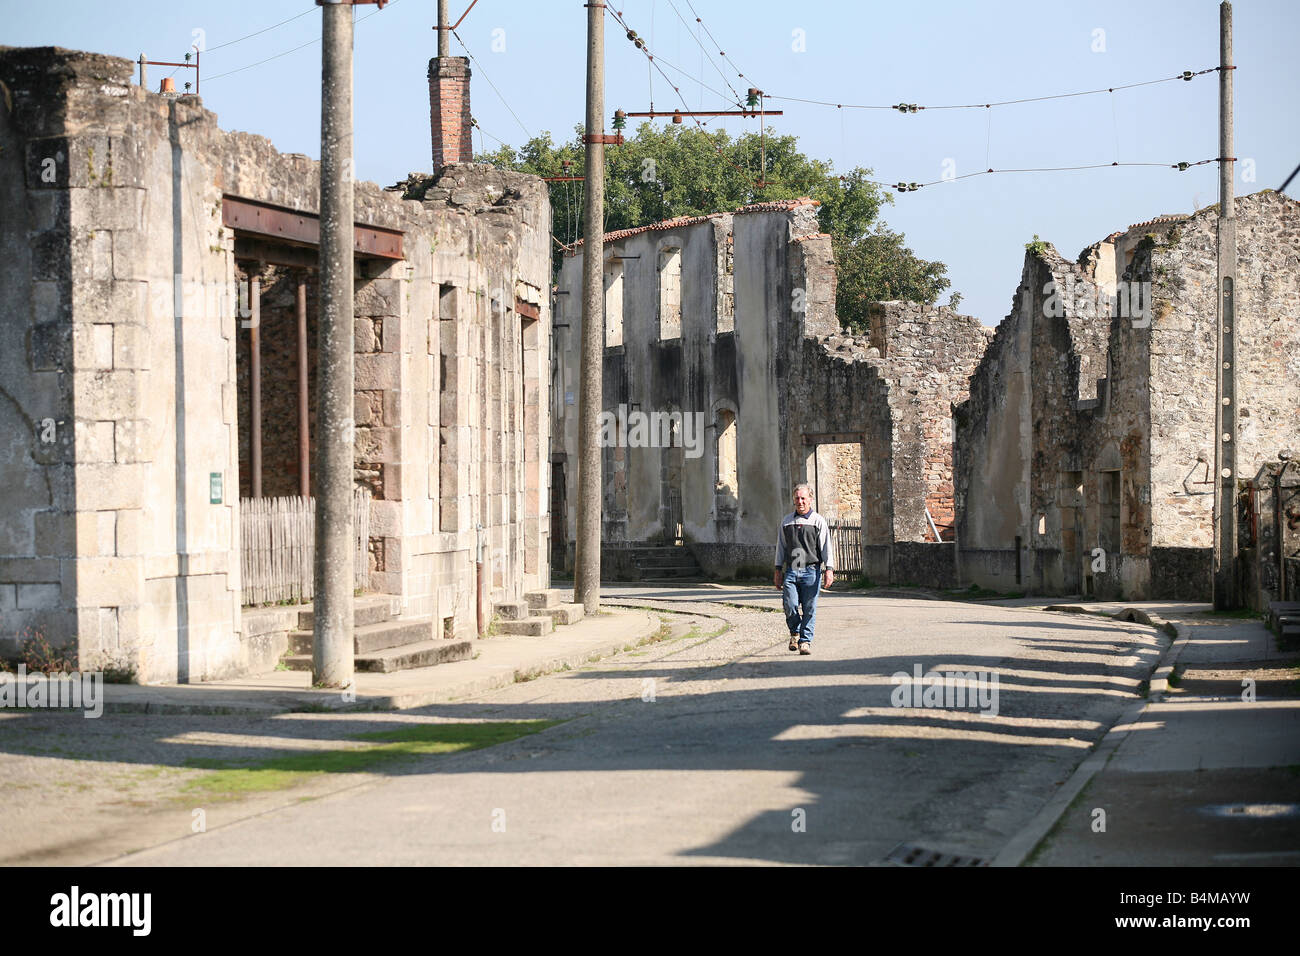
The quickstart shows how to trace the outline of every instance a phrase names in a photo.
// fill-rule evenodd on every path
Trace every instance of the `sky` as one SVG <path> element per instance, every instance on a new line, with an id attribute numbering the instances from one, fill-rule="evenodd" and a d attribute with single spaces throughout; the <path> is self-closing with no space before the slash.
<path id="1" fill-rule="evenodd" d="M 993 326 L 1006 314 L 1020 276 L 1025 243 L 1039 235 L 1068 258 L 1110 233 L 1161 214 L 1191 211 L 1218 201 L 1216 163 L 1175 171 L 1167 165 L 1218 156 L 1218 74 L 1090 95 L 975 109 L 867 110 L 799 103 L 782 97 L 877 106 L 904 102 L 927 106 L 976 104 L 1116 87 L 1207 69 L 1219 64 L 1219 4 L 1214 0 L 1096 0 L 1092 2 L 784 2 L 769 0 L 613 0 L 693 109 L 725 109 L 730 89 L 762 88 L 776 133 L 796 135 L 805 154 L 831 162 L 838 172 L 866 166 L 880 182 L 941 182 L 896 196 L 882 217 L 920 257 L 945 261 L 960 308 Z M 282 151 L 319 157 L 320 10 L 312 0 L 174 0 L 0 0 L 0 45 L 54 45 L 122 56 L 177 61 L 195 44 L 203 49 L 201 97 L 223 127 L 265 135 Z M 546 131 L 565 141 L 585 116 L 586 11 L 581 0 L 478 0 L 451 41 L 452 55 L 472 54 L 471 109 L 484 134 L 475 133 L 475 152 Z M 427 66 L 436 49 L 436 0 L 391 0 L 385 8 L 357 6 L 355 41 L 355 158 L 359 177 L 387 185 L 431 166 Z M 1300 86 L 1300 5 L 1288 0 L 1236 0 L 1234 12 L 1236 194 L 1279 187 L 1300 161 L 1295 93 Z M 606 113 L 678 107 L 683 102 L 606 14 Z M 1116 161 L 1163 165 L 984 175 L 942 182 L 978 170 L 1106 164 Z M 150 87 L 173 71 L 178 89 L 191 70 L 154 67 L 149 68 Z M 754 119 L 713 120 L 735 134 L 757 126 Z M 471 0 L 450 0 L 455 20 Z M 1300 176 L 1287 193 L 1300 197 Z"/>

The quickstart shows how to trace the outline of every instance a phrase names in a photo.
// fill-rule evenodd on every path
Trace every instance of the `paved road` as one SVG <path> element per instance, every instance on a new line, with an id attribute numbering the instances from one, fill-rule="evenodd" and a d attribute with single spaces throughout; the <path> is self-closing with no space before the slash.
<path id="1" fill-rule="evenodd" d="M 563 718 L 558 727 L 493 748 L 454 756 L 424 758 L 393 774 L 161 845 L 117 860 L 127 864 L 685 864 L 689 863 L 866 864 L 881 862 L 900 844 L 989 859 L 1032 818 L 1139 692 L 1168 639 L 1145 627 L 1019 608 L 838 593 L 822 597 L 814 656 L 791 655 L 775 591 L 625 588 L 609 591 L 609 599 L 718 615 L 732 626 L 714 639 L 657 644 L 579 669 L 512 686 L 468 702 L 428 707 L 414 714 L 428 720 Z M 892 707 L 890 674 L 920 670 L 997 671 L 997 716 L 981 716 L 976 709 Z M 291 746 L 297 724 L 318 747 L 323 726 L 315 715 L 290 715 L 264 722 L 277 747 Z"/>

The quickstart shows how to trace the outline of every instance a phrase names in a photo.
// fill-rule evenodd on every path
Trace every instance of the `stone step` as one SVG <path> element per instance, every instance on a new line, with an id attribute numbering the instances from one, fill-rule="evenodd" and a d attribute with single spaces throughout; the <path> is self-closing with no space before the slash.
<path id="1" fill-rule="evenodd" d="M 531 613 L 530 605 L 525 601 L 502 601 L 492 603 L 493 613 L 497 615 L 504 620 L 520 620 L 529 617 Z"/>
<path id="2" fill-rule="evenodd" d="M 552 632 L 554 625 L 551 616 L 534 616 L 519 620 L 511 620 L 498 622 L 498 630 L 500 634 L 530 636 L 542 636 Z"/>
<path id="3" fill-rule="evenodd" d="M 653 577 L 664 578 L 689 577 L 695 577 L 703 575 L 701 569 L 697 566 L 662 567 L 638 569 L 645 572 L 642 579 L 649 579 Z"/>
<path id="4" fill-rule="evenodd" d="M 549 615 L 555 625 L 568 625 L 576 623 L 585 617 L 585 606 L 580 603 L 566 603 L 549 608 L 540 609 L 542 613 Z"/>
<path id="5" fill-rule="evenodd" d="M 685 554 L 689 554 L 689 550 L 685 547 L 674 545 L 667 545 L 665 546 L 657 546 L 635 547 L 627 549 L 634 556 L 668 556 Z"/>
<path id="6" fill-rule="evenodd" d="M 679 553 L 674 555 L 634 556 L 633 563 L 640 568 L 651 569 L 659 567 L 684 566 L 685 565 L 696 566 L 696 562 L 689 553 Z"/>
<path id="7" fill-rule="evenodd" d="M 527 592 L 524 597 L 529 607 L 535 610 L 537 609 L 553 607 L 561 603 L 567 592 L 552 588 Z"/>
<path id="8" fill-rule="evenodd" d="M 398 612 L 394 605 L 400 606 L 400 599 L 389 595 L 361 596 L 354 600 L 354 628 L 391 620 Z M 299 612 L 298 629 L 310 632 L 314 627 L 314 618 L 312 609 Z"/>
<path id="9" fill-rule="evenodd" d="M 472 659 L 473 653 L 472 641 L 429 640 L 417 643 L 381 649 L 368 654 L 355 657 L 354 665 L 357 672 L 378 672 L 383 673 Z M 296 655 L 282 659 L 290 670 L 310 671 L 312 666 L 311 655 Z"/>
<path id="10" fill-rule="evenodd" d="M 430 640 L 433 636 L 433 623 L 431 618 L 381 622 L 354 628 L 354 655 L 366 654 L 382 649 L 414 644 Z M 289 636 L 289 649 L 295 654 L 311 656 L 313 647 L 313 631 L 294 631 Z"/>

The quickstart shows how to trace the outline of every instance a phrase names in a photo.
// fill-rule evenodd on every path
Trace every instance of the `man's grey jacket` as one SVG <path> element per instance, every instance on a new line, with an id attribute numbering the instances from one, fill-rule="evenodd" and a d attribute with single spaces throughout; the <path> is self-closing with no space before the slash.
<path id="1" fill-rule="evenodd" d="M 828 523 L 819 513 L 811 509 L 807 515 L 800 515 L 796 512 L 786 515 L 782 520 L 777 542 L 776 567 L 783 570 L 788 566 L 805 567 L 816 564 L 825 569 L 833 569 L 833 555 Z"/>

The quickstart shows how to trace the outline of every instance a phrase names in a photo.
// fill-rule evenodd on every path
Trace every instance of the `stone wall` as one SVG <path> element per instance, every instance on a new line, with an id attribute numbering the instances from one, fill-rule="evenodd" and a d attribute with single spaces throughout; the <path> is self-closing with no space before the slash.
<path id="1" fill-rule="evenodd" d="M 887 580 L 894 541 L 935 542 L 926 509 L 951 532 L 953 508 L 952 404 L 966 398 L 966 381 L 989 340 L 978 320 L 943 309 L 902 302 L 880 303 L 869 336 L 841 335 L 835 313 L 835 269 L 830 237 L 819 232 L 815 202 L 804 200 L 761 204 L 726 214 L 663 222 L 606 236 L 607 269 L 618 269 L 623 292 L 618 344 L 605 348 L 604 407 L 698 412 L 711 427 L 698 460 L 662 449 L 607 448 L 604 539 L 608 544 L 651 541 L 665 536 L 673 500 L 680 500 L 684 535 L 706 573 L 729 576 L 771 549 L 776 526 L 790 508 L 790 490 L 799 480 L 826 484 L 820 498 L 838 521 L 862 526 L 868 551 L 871 574 Z M 557 434 L 565 437 L 559 462 L 566 467 L 578 453 L 576 403 L 582 260 L 580 252 L 564 261 L 557 291 L 557 325 L 568 327 L 561 335 L 552 395 Z M 661 334 L 658 263 L 663 248 L 681 249 L 681 337 Z M 718 424 L 723 414 L 736 416 L 735 489 L 719 492 Z M 567 534 L 576 532 L 576 506 L 567 505 Z M 940 562 L 952 569 L 951 548 Z M 608 297 L 605 330 L 611 334 Z"/>
<path id="2" fill-rule="evenodd" d="M 319 165 L 305 157 L 279 154 L 265 138 L 222 131 L 197 97 L 166 98 L 131 85 L 133 65 L 127 60 L 59 50 L 0 48 L 0 76 L 13 105 L 0 112 L 0 251 L 4 321 L 24 348 L 6 352 L 0 413 L 10 420 L 0 470 L 17 494 L 0 519 L 0 639 L 12 643 L 24 627 L 37 627 L 56 642 L 76 641 L 84 668 L 110 661 L 134 668 L 141 680 L 203 679 L 265 666 L 265 655 L 241 641 L 238 502 L 247 454 L 246 330 L 238 323 L 235 272 L 257 256 L 223 222 L 222 197 L 241 197 L 314 216 L 319 194 Z M 495 600 L 548 584 L 548 416 L 541 414 L 550 327 L 549 304 L 541 294 L 549 272 L 549 207 L 543 182 L 467 163 L 408 181 L 401 195 L 356 183 L 356 221 L 403 233 L 405 260 L 358 259 L 356 274 L 356 478 L 371 488 L 371 588 L 401 596 L 404 616 L 430 620 L 431 632 L 468 637 L 476 627 L 474 558 L 482 523 Z M 264 494 L 297 493 L 296 319 L 277 278 L 266 289 L 263 335 Z"/>
<path id="3" fill-rule="evenodd" d="M 1078 264 L 1064 259 L 1050 246 L 1028 253 L 1012 312 L 1000 325 L 958 417 L 958 521 L 963 579 L 1005 589 L 1006 553 L 1018 558 L 1023 584 L 1042 593 L 1090 593 L 1103 597 L 1209 599 L 1215 430 L 1216 208 L 1189 216 L 1165 216 L 1130 227 L 1083 251 Z M 1300 439 L 1297 355 L 1300 350 L 1300 294 L 1295 273 L 1300 257 L 1300 204 L 1267 191 L 1237 200 L 1238 234 L 1237 331 L 1240 351 L 1238 452 L 1243 473 Z M 1124 310 L 1112 300 L 1122 283 L 1150 283 L 1137 309 Z M 1104 374 L 1091 385 L 1084 378 L 1096 371 Z"/>

